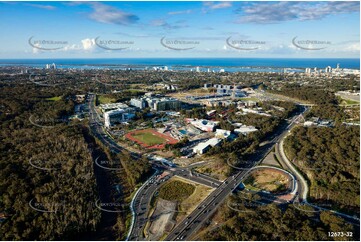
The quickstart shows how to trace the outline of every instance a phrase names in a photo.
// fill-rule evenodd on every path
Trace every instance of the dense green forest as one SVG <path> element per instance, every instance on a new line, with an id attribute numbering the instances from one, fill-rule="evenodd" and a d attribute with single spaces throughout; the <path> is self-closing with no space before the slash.
<path id="1" fill-rule="evenodd" d="M 88 127 L 87 121 L 68 120 L 69 115 L 73 114 L 75 102 L 72 97 L 71 92 L 53 87 L 45 87 L 24 84 L 1 85 L 0 100 L 0 118 L 1 122 L 0 143 L 0 212 L 5 218 L 0 227 L 0 238 L 6 240 L 54 240 L 96 238 L 124 239 L 130 212 L 116 214 L 105 212 L 99 209 L 99 198 L 102 203 L 120 203 L 129 208 L 129 199 L 135 188 L 151 171 L 148 162 L 143 159 L 135 160 L 126 152 L 117 155 L 112 153 L 98 141 L 91 137 L 91 132 Z M 111 164 L 120 164 L 122 169 L 118 171 L 106 170 L 94 165 L 94 159 L 100 156 L 104 160 L 109 160 Z M 51 97 L 62 97 L 53 99 Z"/>
<path id="2" fill-rule="evenodd" d="M 49 130 L 24 129 L 18 130 L 7 130 L 1 134 L 2 138 L 1 153 L 1 197 L 1 208 L 10 216 L 2 225 L 0 231 L 3 239 L 12 240 L 34 240 L 69 239 L 81 232 L 94 230 L 100 218 L 100 211 L 93 206 L 97 196 L 91 158 L 87 150 L 87 146 L 83 141 L 82 130 L 78 127 L 73 127 L 68 130 L 59 129 Z M 33 207 L 52 212 L 38 212 L 28 204 L 32 201 Z M 37 167 L 50 169 L 44 170 Z"/>
<path id="3" fill-rule="evenodd" d="M 342 219 L 333 215 L 328 212 L 315 213 L 302 211 L 297 209 L 292 205 L 287 205 L 281 208 L 274 204 L 270 205 L 260 205 L 256 203 L 247 202 L 246 205 L 251 208 L 247 210 L 236 211 L 226 206 L 222 206 L 217 213 L 218 225 L 209 226 L 209 228 L 214 228 L 200 236 L 197 240 L 212 241 L 267 241 L 271 240 L 276 241 L 297 241 L 301 240 L 306 241 L 313 241 L 346 240 L 357 241 L 359 237 L 359 232 L 358 227 L 353 228 L 352 225 L 348 224 Z M 330 237 L 328 234 L 329 231 L 335 231 L 352 232 L 352 237 Z M 231 203 L 233 207 L 235 203 Z"/>
<path id="4" fill-rule="evenodd" d="M 318 117 L 324 119 L 331 119 L 337 122 L 344 121 L 346 120 L 347 116 L 344 111 L 343 107 L 339 106 L 339 101 L 332 91 L 328 91 L 329 88 L 309 87 L 302 87 L 293 85 L 289 85 L 277 91 L 275 90 L 269 90 L 272 92 L 299 99 L 316 105 L 308 112 L 307 117 Z"/>
<path id="5" fill-rule="evenodd" d="M 360 167 L 360 141 L 359 137 L 360 133 L 358 126 L 349 126 L 341 125 L 333 128 L 321 127 L 297 127 L 292 131 L 292 135 L 288 136 L 285 142 L 285 150 L 288 156 L 291 160 L 295 159 L 295 165 L 307 176 L 311 183 L 310 192 L 310 197 L 317 202 L 321 204 L 329 203 L 339 209 L 346 210 L 350 210 L 354 212 L 359 212 L 360 176 L 359 177 Z"/>
<path id="6" fill-rule="evenodd" d="M 51 101 L 44 99 L 54 94 L 40 94 L 38 90 L 30 90 L 25 87 L 18 86 L 17 88 L 2 87 L 0 102 L 9 109 L 1 114 L 0 147 L 1 152 L 0 161 L 0 210 L 5 213 L 7 218 L 1 225 L 0 230 L 1 238 L 7 240 L 41 240 L 70 239 L 82 233 L 95 230 L 100 218 L 100 211 L 93 206 L 97 198 L 97 193 L 93 170 L 93 164 L 88 145 L 85 140 L 88 130 L 78 122 L 68 126 L 63 117 L 73 109 L 73 104 L 70 100 L 62 99 L 58 101 Z M 41 124 L 48 127 L 42 128 Z"/>
<path id="7" fill-rule="evenodd" d="M 1 221 L 0 234 L 1 239 L 16 240 L 40 240 L 100 238 L 105 239 L 124 239 L 129 225 L 130 219 L 129 202 L 136 188 L 153 172 L 147 158 L 136 158 L 126 151 L 119 154 L 114 154 L 100 141 L 91 137 L 92 131 L 88 129 L 87 119 L 80 121 L 67 119 L 74 113 L 75 100 L 73 94 L 83 94 L 90 89 L 97 90 L 105 86 L 96 82 L 85 85 L 86 81 L 91 79 L 87 76 L 51 76 L 47 82 L 62 82 L 61 86 L 44 86 L 36 85 L 28 80 L 28 76 L 24 74 L 11 82 L 4 82 L 0 87 L 0 118 L 1 122 L 0 141 L 1 156 L 0 163 L 0 214 L 6 219 Z M 96 202 L 122 204 L 126 212 L 113 214 L 102 211 L 96 206 Z M 93 164 L 97 157 L 120 168 L 120 170 L 107 170 Z M 131 97 L 143 92 L 131 91 L 113 94 L 116 101 L 127 100 Z M 66 88 L 67 85 L 75 88 Z"/>
<path id="8" fill-rule="evenodd" d="M 352 86 L 357 86 L 354 80 L 346 81 L 339 80 L 328 84 L 327 87 L 318 87 L 290 85 L 285 85 L 280 91 L 272 90 L 272 92 L 300 99 L 315 104 L 305 116 L 305 118 L 316 117 L 335 121 L 335 128 L 319 127 L 298 127 L 293 130 L 292 135 L 288 136 L 285 143 L 285 150 L 290 159 L 295 159 L 295 164 L 301 172 L 307 176 L 310 184 L 310 198 L 313 202 L 339 210 L 351 212 L 359 212 L 360 187 L 360 178 L 359 174 L 360 168 L 360 154 L 359 150 L 360 144 L 359 134 L 360 136 L 359 126 L 353 127 L 342 125 L 341 122 L 345 121 L 350 117 L 345 107 L 340 106 L 340 100 L 334 95 L 333 91 L 353 89 Z M 341 84 L 349 85 L 342 88 Z"/>

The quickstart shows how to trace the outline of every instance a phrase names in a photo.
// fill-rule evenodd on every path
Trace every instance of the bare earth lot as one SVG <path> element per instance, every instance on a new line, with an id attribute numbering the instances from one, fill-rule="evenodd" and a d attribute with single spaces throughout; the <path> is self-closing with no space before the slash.
<path id="1" fill-rule="evenodd" d="M 151 221 L 152 221 L 148 232 L 148 239 L 154 241 L 156 241 L 160 239 L 165 232 L 169 232 L 172 228 L 174 226 L 175 222 L 172 218 L 174 214 L 177 207 L 177 202 L 169 201 L 159 198 L 155 209 L 151 217 Z"/>
<path id="2" fill-rule="evenodd" d="M 273 169 L 265 168 L 266 169 L 257 170 L 251 173 L 247 178 L 244 183 L 248 189 L 253 190 L 262 190 L 267 191 L 273 193 L 281 193 L 287 190 L 290 186 L 291 182 L 290 177 L 281 171 Z"/>
<path id="3" fill-rule="evenodd" d="M 192 194 L 185 199 L 181 201 L 169 201 L 158 197 L 156 204 L 155 209 L 151 216 L 151 222 L 149 228 L 147 232 L 148 236 L 147 239 L 153 241 L 160 240 L 171 231 L 171 229 L 185 217 L 193 211 L 203 199 L 209 195 L 214 189 L 197 183 L 194 183 L 186 179 L 175 176 L 168 180 L 167 183 L 177 181 L 193 185 L 195 188 Z"/>

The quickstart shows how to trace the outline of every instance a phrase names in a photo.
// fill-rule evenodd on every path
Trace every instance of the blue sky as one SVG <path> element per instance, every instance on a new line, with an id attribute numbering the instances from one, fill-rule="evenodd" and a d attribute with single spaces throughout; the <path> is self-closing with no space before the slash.
<path id="1" fill-rule="evenodd" d="M 163 1 L 161 2 L 0 2 L 0 28 L 2 32 L 0 40 L 0 58 L 110 58 L 153 57 L 228 57 L 327 58 L 337 57 L 346 58 L 360 58 L 360 2 L 251 2 L 179 2 Z"/>

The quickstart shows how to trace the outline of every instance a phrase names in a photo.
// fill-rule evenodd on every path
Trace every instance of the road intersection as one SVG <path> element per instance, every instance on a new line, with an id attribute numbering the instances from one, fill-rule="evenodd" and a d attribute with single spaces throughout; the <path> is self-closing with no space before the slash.
<path id="1" fill-rule="evenodd" d="M 131 202 L 131 209 L 133 217 L 127 240 L 147 240 L 144 235 L 144 231 L 148 220 L 149 210 L 149 206 L 151 199 L 163 183 L 175 175 L 191 181 L 214 188 L 214 191 L 207 197 L 185 218 L 169 233 L 165 240 L 189 240 L 191 237 L 201 226 L 216 210 L 221 203 L 241 184 L 253 167 L 259 165 L 268 154 L 275 147 L 276 153 L 281 159 L 282 163 L 286 164 L 286 168 L 296 177 L 297 185 L 296 195 L 301 195 L 302 201 L 307 201 L 308 188 L 307 183 L 304 179 L 287 160 L 283 150 L 283 140 L 289 133 L 299 119 L 308 109 L 304 107 L 301 113 L 294 115 L 292 119 L 288 121 L 288 124 L 278 129 L 269 139 L 266 145 L 259 147 L 252 157 L 252 162 L 247 164 L 249 166 L 238 169 L 236 173 L 223 181 L 219 181 L 203 174 L 197 173 L 191 170 L 193 166 L 185 167 L 174 167 L 163 163 L 150 160 L 151 165 L 155 171 L 154 175 L 147 180 L 137 191 Z M 124 149 L 117 144 L 104 130 L 95 108 L 94 95 L 91 94 L 89 98 L 90 122 L 91 129 L 93 133 L 104 145 L 109 147 L 112 153 L 121 153 Z M 156 177 L 165 171 L 169 174 L 161 179 Z M 133 158 L 141 158 L 138 153 L 130 152 Z M 339 216 L 345 215 L 334 212 Z M 346 217 L 352 219 L 351 215 Z"/>

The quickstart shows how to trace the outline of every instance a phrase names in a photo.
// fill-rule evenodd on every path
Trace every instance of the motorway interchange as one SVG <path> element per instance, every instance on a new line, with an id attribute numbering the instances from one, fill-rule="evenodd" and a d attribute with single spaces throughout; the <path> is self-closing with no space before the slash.
<path id="1" fill-rule="evenodd" d="M 270 138 L 266 145 L 259 148 L 253 156 L 251 161 L 248 167 L 239 168 L 237 172 L 223 181 L 220 181 L 205 175 L 192 171 L 190 167 L 172 167 L 167 164 L 151 161 L 152 166 L 155 171 L 154 175 L 147 180 L 137 191 L 132 201 L 131 206 L 133 217 L 131 226 L 126 240 L 139 241 L 148 239 L 144 237 L 144 230 L 147 223 L 151 199 L 162 184 L 164 182 L 173 176 L 178 176 L 191 181 L 214 188 L 214 191 L 199 204 L 190 214 L 174 227 L 165 240 L 190 240 L 192 236 L 211 215 L 215 212 L 218 207 L 242 182 L 252 168 L 260 164 L 270 151 L 276 146 L 276 152 L 279 153 L 279 142 L 284 139 L 295 124 L 297 120 L 303 113 L 307 111 L 307 108 L 303 108 L 302 112 L 292 118 L 287 125 L 281 128 Z M 117 153 L 121 152 L 123 148 L 119 146 L 116 142 L 105 133 L 102 127 L 101 122 L 95 110 L 94 94 L 89 96 L 90 123 L 93 134 L 105 145 L 109 147 L 113 153 Z M 301 194 L 300 200 L 306 202 L 306 198 L 303 194 L 307 194 L 307 185 L 303 182 L 301 177 L 296 173 L 295 175 L 297 183 L 297 194 Z M 160 180 L 156 177 L 165 171 L 169 174 Z M 289 167 L 288 161 L 283 161 L 291 172 L 293 167 Z M 131 153 L 133 157 L 139 158 L 139 154 Z M 350 216 L 345 216 L 350 220 Z M 283 156 L 280 155 L 282 161 Z M 337 214 L 341 216 L 344 214 Z"/>

